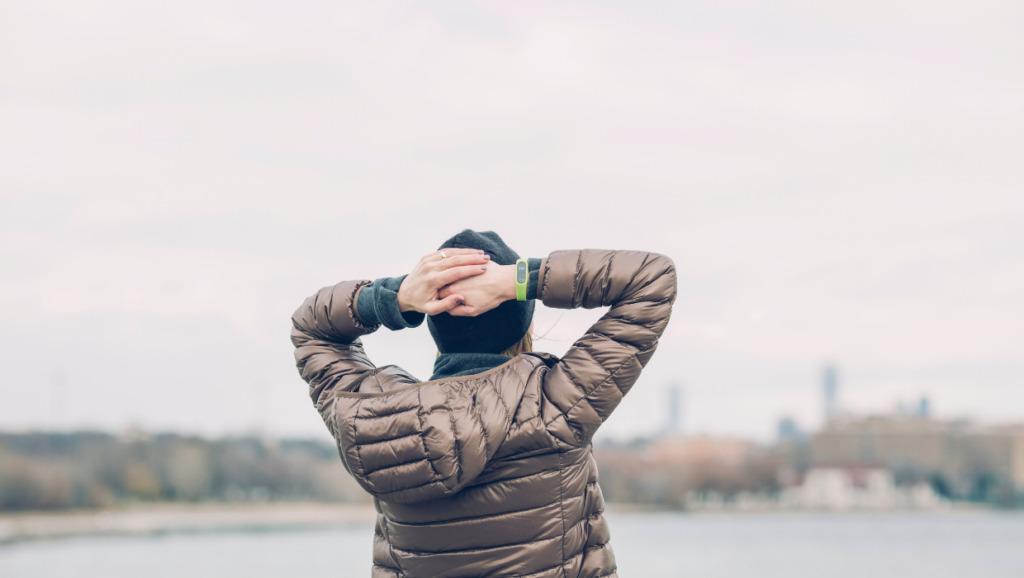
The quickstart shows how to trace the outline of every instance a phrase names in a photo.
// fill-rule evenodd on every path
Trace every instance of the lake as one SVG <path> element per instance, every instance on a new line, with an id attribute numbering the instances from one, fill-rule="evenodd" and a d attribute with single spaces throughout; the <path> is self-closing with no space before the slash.
<path id="1" fill-rule="evenodd" d="M 906 577 L 947 578 L 1024 578 L 1024 515 L 1017 513 L 968 513 L 843 515 L 817 514 L 698 515 L 619 512 L 608 515 L 621 577 L 750 578 L 902 578 Z M 17 543 L 0 547 L 0 575 L 4 578 L 339 578 L 368 577 L 372 526 L 353 525 L 321 530 L 207 534 L 174 534 L 151 537 L 105 537 Z"/>

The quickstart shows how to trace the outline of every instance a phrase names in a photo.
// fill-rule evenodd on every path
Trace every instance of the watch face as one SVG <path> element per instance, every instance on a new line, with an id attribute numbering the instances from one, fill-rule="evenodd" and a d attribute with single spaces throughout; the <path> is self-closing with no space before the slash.
<path id="1" fill-rule="evenodd" d="M 517 266 L 517 270 L 516 275 L 517 279 L 517 283 L 521 284 L 526 282 L 527 276 L 527 267 L 526 263 L 520 262 Z"/>

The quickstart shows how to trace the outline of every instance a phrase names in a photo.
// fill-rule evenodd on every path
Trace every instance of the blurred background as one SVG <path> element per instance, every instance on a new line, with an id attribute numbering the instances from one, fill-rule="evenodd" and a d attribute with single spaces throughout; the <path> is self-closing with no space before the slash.
<path id="1" fill-rule="evenodd" d="M 657 356 L 595 441 L 622 576 L 702 576 L 903 576 L 1024 576 L 1024 267 L 1024 4 L 1008 0 L 809 2 L 798 0 L 653 1 L 192 1 L 166 2 L 4 0 L 0 2 L 0 574 L 7 576 L 365 576 L 369 571 L 372 514 L 365 494 L 348 478 L 295 370 L 288 336 L 291 312 L 311 293 L 342 280 L 400 275 L 460 229 L 495 230 L 524 257 L 581 247 L 651 250 L 672 256 L 679 270 L 679 299 Z M 426 330 L 374 334 L 363 340 L 372 359 L 429 378 L 435 350 Z M 602 312 L 537 309 L 537 348 L 561 355 Z"/>

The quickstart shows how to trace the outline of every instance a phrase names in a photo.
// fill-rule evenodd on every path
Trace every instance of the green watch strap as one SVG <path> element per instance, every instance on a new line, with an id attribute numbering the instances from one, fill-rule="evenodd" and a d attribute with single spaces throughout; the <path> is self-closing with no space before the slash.
<path id="1" fill-rule="evenodd" d="M 529 279 L 529 264 L 527 259 L 518 259 L 516 263 L 515 279 L 516 295 L 517 301 L 527 301 L 527 291 Z"/>

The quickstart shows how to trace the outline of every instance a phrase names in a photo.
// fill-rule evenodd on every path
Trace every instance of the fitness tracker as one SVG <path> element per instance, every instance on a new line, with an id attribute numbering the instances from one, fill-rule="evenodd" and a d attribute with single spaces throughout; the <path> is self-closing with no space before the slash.
<path id="1" fill-rule="evenodd" d="M 524 259 L 518 259 L 516 263 L 515 279 L 516 295 L 517 301 L 527 301 L 527 291 L 529 275 L 529 269 L 528 260 Z"/>

